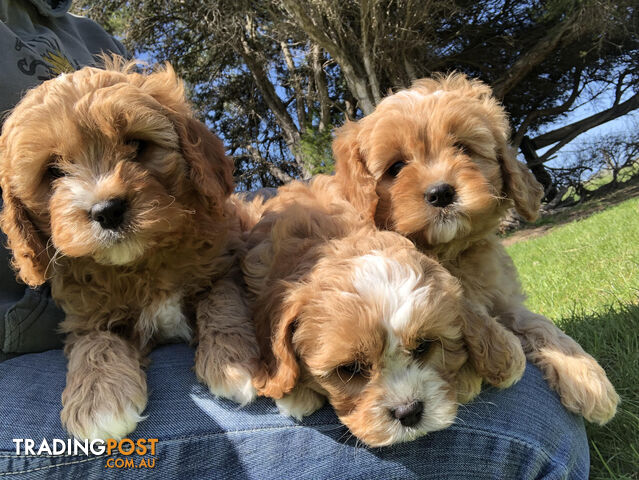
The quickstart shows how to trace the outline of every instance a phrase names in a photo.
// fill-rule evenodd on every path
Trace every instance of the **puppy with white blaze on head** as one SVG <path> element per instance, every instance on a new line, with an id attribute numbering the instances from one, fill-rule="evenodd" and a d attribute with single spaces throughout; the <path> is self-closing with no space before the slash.
<path id="1" fill-rule="evenodd" d="M 281 412 L 299 419 L 314 412 L 328 399 L 342 421 L 356 437 L 372 447 L 407 441 L 451 425 L 455 419 L 459 403 L 468 401 L 480 392 L 482 379 L 504 387 L 504 378 L 512 373 L 506 364 L 518 361 L 507 356 L 509 336 L 492 335 L 490 346 L 478 332 L 475 316 L 463 300 L 459 282 L 434 260 L 419 252 L 412 243 L 397 233 L 379 231 L 340 197 L 332 178 L 319 176 L 308 185 L 294 182 L 280 189 L 277 197 L 266 202 L 262 218 L 249 235 L 249 250 L 242 263 L 261 353 L 261 362 L 253 382 L 259 394 L 275 398 Z"/>
<path id="2" fill-rule="evenodd" d="M 113 57 L 104 69 L 88 67 L 46 82 L 28 92 L 5 122 L 0 140 L 0 170 L 4 207 L 0 220 L 13 254 L 13 264 L 20 279 L 32 287 L 50 280 L 53 297 L 66 313 L 61 329 L 66 335 L 65 352 L 68 357 L 67 383 L 62 396 L 61 421 L 70 434 L 83 438 L 120 438 L 132 431 L 140 420 L 147 401 L 146 356 L 154 345 L 165 342 L 197 340 L 195 374 L 215 392 L 245 403 L 256 397 L 250 380 L 258 352 L 246 304 L 238 284 L 241 277 L 237 264 L 243 249 L 237 199 L 231 200 L 233 161 L 225 155 L 222 142 L 194 117 L 184 95 L 183 85 L 169 65 L 147 74 L 136 73 L 134 64 Z"/>
<path id="3" fill-rule="evenodd" d="M 341 186 L 341 191 L 363 215 L 375 222 L 378 228 L 398 232 L 413 241 L 422 252 L 435 256 L 461 283 L 466 301 L 483 319 L 483 326 L 494 330 L 497 321 L 516 336 L 528 359 L 542 370 L 551 387 L 558 392 L 565 407 L 592 422 L 603 424 L 614 416 L 619 398 L 601 366 L 573 340 L 543 316 L 532 313 L 523 304 L 525 299 L 513 263 L 497 237 L 498 224 L 511 206 L 528 221 L 537 218 L 543 191 L 528 168 L 516 160 L 515 154 L 509 146 L 510 128 L 506 113 L 487 85 L 459 74 L 416 80 L 412 87 L 389 96 L 381 101 L 373 113 L 356 122 L 349 122 L 337 131 L 333 145 L 336 165 L 335 179 Z"/>

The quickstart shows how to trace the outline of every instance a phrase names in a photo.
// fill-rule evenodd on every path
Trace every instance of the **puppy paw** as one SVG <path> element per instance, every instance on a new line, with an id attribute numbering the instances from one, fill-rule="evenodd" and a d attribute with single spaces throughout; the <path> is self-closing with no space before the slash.
<path id="1" fill-rule="evenodd" d="M 275 402 L 279 411 L 282 415 L 293 417 L 300 422 L 305 416 L 309 416 L 323 406 L 325 398 L 316 392 L 307 388 L 294 388 L 291 392 L 280 399 L 276 399 Z"/>
<path id="2" fill-rule="evenodd" d="M 490 372 L 485 379 L 492 385 L 502 389 L 507 388 L 518 382 L 524 374 L 526 366 L 526 357 L 519 343 L 514 348 L 510 349 L 505 353 L 504 360 L 501 367 L 498 370 Z"/>
<path id="3" fill-rule="evenodd" d="M 68 432 L 77 437 L 91 439 L 122 438 L 134 430 L 138 422 L 144 419 L 141 415 L 147 404 L 147 391 L 146 376 L 141 367 L 141 355 L 138 349 L 118 335 L 108 331 L 96 331 L 80 336 L 71 336 L 67 338 L 68 369 L 65 388 L 62 394 L 61 422 Z"/>
<path id="4" fill-rule="evenodd" d="M 542 368 L 550 385 L 558 392 L 562 403 L 568 410 L 581 415 L 589 422 L 603 425 L 613 418 L 616 413 L 620 398 L 603 369 L 594 358 L 587 354 L 568 354 L 554 350 L 544 351 L 545 362 Z"/>
<path id="5" fill-rule="evenodd" d="M 248 367 L 236 364 L 221 366 L 217 365 L 206 365 L 201 362 L 196 362 L 195 372 L 199 381 L 207 385 L 211 393 L 217 396 L 229 399 L 243 406 L 254 401 L 258 393 L 252 383 L 252 370 Z"/>
<path id="6" fill-rule="evenodd" d="M 121 408 L 117 408 L 114 404 L 100 401 L 101 406 L 97 407 L 92 398 L 86 398 L 76 402 L 72 400 L 66 403 L 61 412 L 61 420 L 64 427 L 70 434 L 80 439 L 106 439 L 110 438 L 119 439 L 123 438 L 135 430 L 138 423 L 146 418 L 141 415 L 146 405 L 146 401 L 135 403 L 129 402 Z"/>
<path id="7" fill-rule="evenodd" d="M 460 370 L 457 375 L 456 382 L 457 401 L 462 404 L 468 403 L 474 399 L 481 392 L 482 382 L 482 378 L 477 374 L 472 366 L 467 362 Z"/>
<path id="8" fill-rule="evenodd" d="M 232 400 L 242 405 L 252 402 L 257 397 L 257 391 L 251 382 L 258 364 L 259 351 L 250 314 L 245 304 L 241 290 L 238 285 L 228 279 L 216 283 L 206 299 L 202 300 L 197 306 L 198 344 L 196 351 L 194 369 L 198 380 L 207 385 L 212 394 Z"/>
<path id="9" fill-rule="evenodd" d="M 493 318 L 472 308 L 468 308 L 466 314 L 463 331 L 468 349 L 470 361 L 476 373 L 490 384 L 499 388 L 506 388 L 520 380 L 524 373 L 526 366 L 526 357 L 520 340 L 512 331 L 508 330 Z"/>
<path id="10" fill-rule="evenodd" d="M 515 335 L 505 329 L 500 332 L 500 336 L 495 335 L 491 342 L 488 354 L 483 356 L 479 359 L 475 358 L 477 370 L 488 383 L 500 389 L 508 388 L 521 379 L 525 371 L 526 365 L 526 357 L 520 342 Z"/>
<path id="11" fill-rule="evenodd" d="M 242 405 L 248 404 L 256 398 L 257 392 L 252 383 L 253 373 L 256 363 L 256 359 L 249 359 L 243 362 L 237 360 L 238 355 L 227 348 L 211 347 L 202 341 L 196 351 L 194 370 L 199 381 L 207 385 L 212 394 L 232 400 Z"/>

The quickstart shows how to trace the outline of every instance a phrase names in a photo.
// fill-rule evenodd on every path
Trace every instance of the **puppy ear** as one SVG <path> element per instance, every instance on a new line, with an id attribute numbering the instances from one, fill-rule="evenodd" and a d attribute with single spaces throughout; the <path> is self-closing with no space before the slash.
<path id="1" fill-rule="evenodd" d="M 189 166 L 189 176 L 197 192 L 205 198 L 211 208 L 221 214 L 224 202 L 234 189 L 233 178 L 234 163 L 225 153 L 221 140 L 207 128 L 204 124 L 193 117 L 191 109 L 185 95 L 183 82 L 179 78 L 171 66 L 167 63 L 164 68 L 160 68 L 148 75 L 133 73 L 128 76 L 130 82 L 137 86 L 156 100 L 166 109 L 178 135 L 182 152 Z"/>
<path id="2" fill-rule="evenodd" d="M 538 217 L 543 195 L 543 188 L 535 178 L 526 165 L 516 160 L 514 150 L 508 146 L 506 146 L 501 150 L 500 161 L 504 183 L 504 188 L 506 196 L 513 200 L 517 212 L 528 221 L 533 221 Z"/>
<path id="3" fill-rule="evenodd" d="M 224 147 L 220 139 L 215 135 L 201 122 L 190 116 L 185 116 L 174 121 L 178 135 L 182 152 L 189 169 L 189 177 L 197 192 L 207 200 L 210 207 L 219 213 L 222 212 L 225 200 L 232 192 L 234 188 L 233 177 L 234 164 L 231 158 L 227 157 L 224 151 Z"/>
<path id="4" fill-rule="evenodd" d="M 13 254 L 12 265 L 21 280 L 33 288 L 46 282 L 45 275 L 50 259 L 46 250 L 46 242 L 33 224 L 22 202 L 12 194 L 9 184 L 2 175 L 3 179 L 1 183 L 3 200 L 3 209 L 0 215 L 0 227 L 8 237 L 8 246 Z"/>
<path id="5" fill-rule="evenodd" d="M 464 308 L 462 333 L 469 352 L 469 360 L 474 369 L 478 374 L 492 385 L 503 388 L 511 385 L 520 379 L 524 372 L 526 361 L 521 343 L 518 338 L 485 312 L 474 310 L 471 305 L 467 303 Z"/>
<path id="6" fill-rule="evenodd" d="M 253 382 L 259 394 L 273 398 L 281 398 L 293 389 L 298 379 L 300 371 L 292 340 L 296 321 L 301 309 L 301 301 L 289 301 L 280 309 L 276 308 L 269 313 L 270 308 L 266 308 L 263 315 L 257 314 L 257 333 L 261 351 L 261 366 Z"/>
<path id="7" fill-rule="evenodd" d="M 360 128 L 358 123 L 350 122 L 339 129 L 332 144 L 333 153 L 335 160 L 335 178 L 347 199 L 361 213 L 367 218 L 373 220 L 379 199 L 376 190 L 376 180 L 368 169 L 361 151 L 358 136 Z"/>

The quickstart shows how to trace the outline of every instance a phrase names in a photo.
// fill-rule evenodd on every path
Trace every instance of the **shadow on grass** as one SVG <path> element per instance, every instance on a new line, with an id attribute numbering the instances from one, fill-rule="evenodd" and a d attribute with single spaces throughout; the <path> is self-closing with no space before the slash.
<path id="1" fill-rule="evenodd" d="M 502 235 L 503 243 L 507 245 L 543 235 L 551 228 L 567 224 L 574 221 L 583 219 L 617 205 L 631 198 L 639 197 L 639 174 L 628 181 L 616 185 L 614 189 L 607 184 L 598 190 L 593 192 L 587 199 L 568 206 L 558 208 L 542 215 L 539 219 L 532 223 L 526 223 L 520 228 Z"/>
<path id="2" fill-rule="evenodd" d="M 591 479 L 639 479 L 639 304 L 624 304 L 610 307 L 608 312 L 592 315 L 575 313 L 559 322 L 560 326 L 600 362 L 622 399 L 617 415 L 611 422 L 604 426 L 587 425 L 591 448 Z"/>
<path id="3" fill-rule="evenodd" d="M 558 225 L 586 217 L 610 207 L 618 204 L 630 198 L 639 196 L 639 174 L 625 182 L 614 185 L 610 184 L 604 185 L 598 189 L 591 192 L 584 200 L 564 208 L 558 209 L 556 213 L 552 213 L 543 217 L 535 223 L 540 225 L 547 223 Z"/>

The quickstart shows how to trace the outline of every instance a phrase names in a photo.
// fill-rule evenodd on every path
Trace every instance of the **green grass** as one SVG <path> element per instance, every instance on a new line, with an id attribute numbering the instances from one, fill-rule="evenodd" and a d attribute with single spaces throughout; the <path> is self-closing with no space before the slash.
<path id="1" fill-rule="evenodd" d="M 639 198 L 635 198 L 584 219 L 554 229 L 547 235 L 511 245 L 508 249 L 516 264 L 524 288 L 529 297 L 527 304 L 532 310 L 556 320 L 571 316 L 575 313 L 596 313 L 604 311 L 612 304 L 636 301 L 639 297 Z"/>
<path id="2" fill-rule="evenodd" d="M 591 468 L 590 478 L 594 480 L 615 479 L 639 479 L 639 305 L 626 304 L 614 306 L 603 312 L 590 315 L 575 315 L 561 320 L 561 327 L 597 359 L 604 368 L 620 396 L 622 401 L 615 418 L 605 426 L 587 425 L 587 430 L 590 442 Z"/>
<path id="3" fill-rule="evenodd" d="M 523 286 L 529 297 L 527 303 L 530 308 L 551 318 L 576 340 L 602 364 L 622 398 L 622 403 L 616 417 L 604 427 L 587 425 L 591 448 L 591 479 L 639 479 L 639 198 L 634 198 L 584 219 L 552 229 L 547 235 L 511 245 L 508 249 L 519 271 Z"/>

